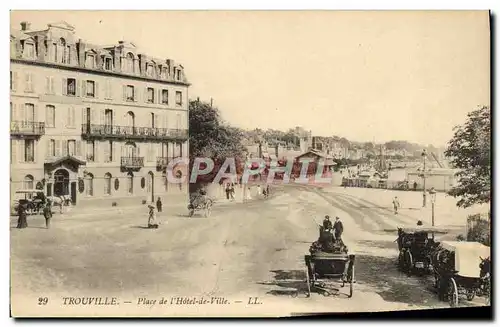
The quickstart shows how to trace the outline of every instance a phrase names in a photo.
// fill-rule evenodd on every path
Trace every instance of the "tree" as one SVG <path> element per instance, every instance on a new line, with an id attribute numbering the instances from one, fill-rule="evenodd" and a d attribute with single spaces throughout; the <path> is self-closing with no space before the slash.
<path id="1" fill-rule="evenodd" d="M 460 170 L 456 175 L 458 178 L 458 184 L 449 191 L 449 194 L 456 198 L 460 198 L 456 206 L 467 208 L 475 204 L 489 203 L 491 194 L 491 160 L 490 156 L 491 148 L 491 125 L 490 108 L 487 106 L 483 106 L 469 113 L 467 120 L 464 124 L 454 128 L 454 136 L 449 142 L 445 155 L 451 159 L 451 164 Z"/>
<path id="2" fill-rule="evenodd" d="M 189 131 L 190 169 L 196 157 L 208 157 L 215 161 L 215 166 L 212 173 L 204 176 L 199 176 L 198 182 L 210 182 L 216 176 L 218 169 L 224 162 L 226 158 L 235 158 L 237 170 L 241 169 L 240 165 L 245 149 L 242 144 L 243 132 L 239 129 L 230 126 L 223 121 L 218 109 L 211 106 L 209 103 L 197 101 L 190 101 L 189 108 Z"/>

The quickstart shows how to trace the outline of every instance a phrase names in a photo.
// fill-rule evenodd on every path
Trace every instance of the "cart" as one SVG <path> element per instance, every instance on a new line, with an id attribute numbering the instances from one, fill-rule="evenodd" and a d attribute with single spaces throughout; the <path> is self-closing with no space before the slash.
<path id="1" fill-rule="evenodd" d="M 432 258 L 434 270 L 435 284 L 440 300 L 448 300 L 452 307 L 458 306 L 461 295 L 464 295 L 468 301 L 472 301 L 476 295 L 482 295 L 486 296 L 487 303 L 489 300 L 489 271 L 483 271 L 486 269 L 484 262 L 489 261 L 490 253 L 490 248 L 478 242 L 467 242 L 443 241 L 438 249 L 433 253 Z M 488 263 L 487 268 L 489 270 L 490 265 Z M 488 278 L 482 278 L 485 274 Z"/>
<path id="2" fill-rule="evenodd" d="M 339 293 L 340 289 L 335 287 L 334 284 L 340 284 L 342 288 L 347 284 L 349 284 L 349 292 L 348 297 L 351 298 L 353 294 L 353 283 L 355 283 L 354 274 L 354 266 L 355 254 L 341 253 L 334 253 L 319 252 L 305 256 L 307 292 L 307 297 L 310 297 L 311 291 L 315 290 L 326 296 L 334 295 Z"/>
<path id="3" fill-rule="evenodd" d="M 214 202 L 211 198 L 206 195 L 199 194 L 192 197 L 191 196 L 190 202 L 188 206 L 189 213 L 189 217 L 192 217 L 196 211 L 203 211 L 204 213 L 204 217 L 209 217 L 211 213 L 212 207 Z"/>
<path id="4" fill-rule="evenodd" d="M 19 198 L 14 200 L 12 209 L 15 214 L 19 206 L 20 205 L 25 206 L 27 214 L 37 214 L 41 212 L 46 201 L 45 194 L 43 190 L 31 189 L 23 189 L 15 191 L 16 195 L 21 193 L 25 198 Z"/>
<path id="5" fill-rule="evenodd" d="M 430 227 L 409 227 L 405 228 L 398 228 L 398 238 L 396 241 L 398 244 L 399 253 L 398 260 L 398 268 L 409 276 L 413 273 L 417 271 L 425 273 L 431 273 L 431 253 L 437 248 L 439 244 L 434 238 L 435 234 L 446 234 L 448 231 L 442 228 Z"/>

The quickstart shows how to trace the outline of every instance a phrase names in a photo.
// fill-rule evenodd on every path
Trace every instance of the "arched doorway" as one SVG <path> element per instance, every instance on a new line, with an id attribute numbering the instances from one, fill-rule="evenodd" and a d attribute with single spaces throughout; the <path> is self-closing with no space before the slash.
<path id="1" fill-rule="evenodd" d="M 58 196 L 69 195 L 69 174 L 67 170 L 63 169 L 58 169 L 54 174 L 54 196 Z"/>
<path id="2" fill-rule="evenodd" d="M 154 191 L 154 175 L 152 171 L 148 172 L 147 185 L 147 192 L 149 196 L 150 194 L 151 200 L 152 204 L 153 203 L 155 202 Z"/>

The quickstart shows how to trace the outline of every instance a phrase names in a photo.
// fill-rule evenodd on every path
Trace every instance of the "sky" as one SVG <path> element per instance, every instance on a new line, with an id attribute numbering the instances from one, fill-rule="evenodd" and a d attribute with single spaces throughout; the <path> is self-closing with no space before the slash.
<path id="1" fill-rule="evenodd" d="M 297 126 L 311 130 L 314 135 L 328 136 L 335 135 L 356 141 L 373 141 L 406 140 L 412 142 L 442 146 L 453 136 L 453 127 L 465 121 L 467 113 L 478 106 L 490 104 L 490 46 L 489 17 L 486 11 L 395 12 L 281 11 L 29 11 L 11 11 L 11 26 L 18 29 L 20 21 L 29 21 L 33 30 L 46 28 L 47 24 L 63 20 L 74 26 L 77 36 L 93 44 L 112 45 L 123 39 L 135 43 L 143 53 L 160 58 L 170 58 L 183 65 L 190 83 L 189 98 L 212 101 L 221 111 L 224 119 L 232 125 L 244 128 L 271 128 L 285 130 Z"/>

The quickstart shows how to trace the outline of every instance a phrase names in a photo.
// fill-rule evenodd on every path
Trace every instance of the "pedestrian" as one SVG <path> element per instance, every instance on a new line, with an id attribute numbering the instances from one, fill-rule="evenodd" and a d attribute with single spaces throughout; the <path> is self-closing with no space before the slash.
<path id="1" fill-rule="evenodd" d="M 257 196 L 261 196 L 262 192 L 261 186 L 259 184 L 257 187 Z"/>
<path id="2" fill-rule="evenodd" d="M 45 220 L 46 224 L 46 228 L 49 229 L 50 227 L 50 222 L 52 217 L 51 204 L 48 200 L 44 207 L 43 212 L 43 213 Z"/>
<path id="3" fill-rule="evenodd" d="M 156 203 L 157 211 L 158 213 L 162 212 L 162 202 L 160 197 L 159 196 Z"/>
<path id="4" fill-rule="evenodd" d="M 398 198 L 396 197 L 398 196 L 394 197 L 393 202 L 394 214 L 397 215 L 398 213 L 398 208 L 400 208 L 400 204 Z"/>
<path id="5" fill-rule="evenodd" d="M 329 215 L 326 215 L 323 221 L 323 229 L 325 230 L 329 230 L 333 229 L 333 226 L 331 220 L 330 222 L 330 218 Z"/>
<path id="6" fill-rule="evenodd" d="M 413 184 L 413 190 L 416 191 L 417 189 L 417 184 L 416 180 Z"/>
<path id="7" fill-rule="evenodd" d="M 251 200 L 252 199 L 251 194 L 251 189 L 252 188 L 248 187 L 247 192 L 247 200 Z"/>
<path id="8" fill-rule="evenodd" d="M 19 204 L 18 209 L 18 221 L 17 228 L 22 229 L 28 227 L 27 222 L 27 215 L 25 207 L 21 204 Z"/>
<path id="9" fill-rule="evenodd" d="M 235 198 L 235 184 L 233 183 L 231 183 L 230 192 L 231 200 L 233 201 Z"/>
<path id="10" fill-rule="evenodd" d="M 152 204 L 148 206 L 149 208 L 148 227 L 148 228 L 157 229 L 159 225 L 158 224 L 156 220 L 155 206 Z"/>
<path id="11" fill-rule="evenodd" d="M 270 186 L 271 185 L 267 184 L 266 189 L 266 196 L 269 197 L 270 193 Z"/>
<path id="12" fill-rule="evenodd" d="M 343 224 L 338 216 L 336 218 L 335 224 L 334 222 L 333 228 L 336 241 L 337 240 L 341 240 L 341 236 L 343 232 Z"/>
<path id="13" fill-rule="evenodd" d="M 226 185 L 225 191 L 226 193 L 226 197 L 228 201 L 230 198 L 230 184 L 228 183 Z"/>

